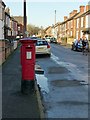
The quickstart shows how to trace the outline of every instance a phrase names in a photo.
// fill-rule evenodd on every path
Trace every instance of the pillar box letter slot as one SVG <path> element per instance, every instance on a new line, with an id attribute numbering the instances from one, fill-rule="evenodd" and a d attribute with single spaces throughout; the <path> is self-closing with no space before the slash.
<path id="1" fill-rule="evenodd" d="M 21 50 L 21 59 L 22 73 L 22 80 L 34 80 L 35 78 L 35 46 L 36 40 L 32 40 L 29 38 L 23 38 L 25 39 L 21 39 L 20 42 L 22 43 Z"/>

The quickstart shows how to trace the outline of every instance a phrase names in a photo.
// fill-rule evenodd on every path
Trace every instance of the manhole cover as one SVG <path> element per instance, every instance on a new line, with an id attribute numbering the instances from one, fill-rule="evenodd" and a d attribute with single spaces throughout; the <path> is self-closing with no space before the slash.
<path id="1" fill-rule="evenodd" d="M 55 81 L 51 81 L 51 83 L 53 86 L 60 87 L 70 87 L 74 86 L 85 85 L 80 82 L 81 81 L 75 80 L 53 80 Z"/>
<path id="2" fill-rule="evenodd" d="M 69 72 L 67 68 L 63 67 L 51 67 L 48 69 L 48 73 L 51 74 L 60 74 Z"/>

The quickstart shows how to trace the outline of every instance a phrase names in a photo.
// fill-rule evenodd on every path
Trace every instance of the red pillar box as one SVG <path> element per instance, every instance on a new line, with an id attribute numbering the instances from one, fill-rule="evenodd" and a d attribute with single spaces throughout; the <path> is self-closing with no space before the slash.
<path id="1" fill-rule="evenodd" d="M 20 42 L 22 43 L 21 50 L 21 59 L 22 73 L 22 80 L 34 80 L 35 78 L 35 46 L 36 40 L 33 40 L 29 38 L 23 38 L 25 39 L 21 39 Z"/>
<path id="2" fill-rule="evenodd" d="M 34 86 L 35 74 L 35 46 L 36 40 L 33 40 L 29 38 L 23 38 L 25 39 L 21 39 L 20 41 L 22 45 L 21 46 L 21 59 L 22 73 L 21 89 L 22 92 L 29 91 L 27 90 L 31 91 L 31 88 L 32 90 Z"/>

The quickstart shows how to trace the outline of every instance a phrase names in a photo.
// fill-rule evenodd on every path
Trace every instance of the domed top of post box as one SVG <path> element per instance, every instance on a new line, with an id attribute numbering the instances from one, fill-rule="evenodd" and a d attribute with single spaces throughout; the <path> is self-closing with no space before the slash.
<path id="1" fill-rule="evenodd" d="M 20 39 L 20 42 L 23 43 L 36 43 L 38 41 L 36 39 L 28 38 L 27 38 Z"/>

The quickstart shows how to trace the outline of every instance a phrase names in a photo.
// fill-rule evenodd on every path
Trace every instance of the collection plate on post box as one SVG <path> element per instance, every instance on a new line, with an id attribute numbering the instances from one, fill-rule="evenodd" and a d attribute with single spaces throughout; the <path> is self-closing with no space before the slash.
<path id="1" fill-rule="evenodd" d="M 26 59 L 31 59 L 31 52 L 26 52 Z"/>

